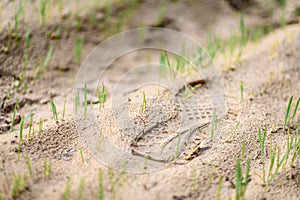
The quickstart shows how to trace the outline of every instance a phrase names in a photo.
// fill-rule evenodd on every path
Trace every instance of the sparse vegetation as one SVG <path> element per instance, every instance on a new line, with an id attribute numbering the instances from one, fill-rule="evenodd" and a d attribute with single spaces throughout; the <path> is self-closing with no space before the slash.
<path id="1" fill-rule="evenodd" d="M 0 1 L 0 132 L 0 200 L 11 199 L 22 199 L 45 196 L 55 190 L 54 196 L 63 199 L 128 199 L 153 196 L 160 198 L 202 198 L 204 189 L 209 198 L 241 200 L 252 196 L 257 191 L 263 192 L 262 198 L 277 199 L 277 193 L 290 199 L 293 195 L 300 152 L 299 121 L 299 99 L 297 59 L 300 21 L 300 7 L 285 0 L 273 0 L 265 5 L 258 1 L 244 1 L 240 4 L 235 1 L 209 2 L 200 5 L 197 0 L 148 2 L 142 0 L 88 1 L 76 0 L 72 3 L 64 0 L 15 1 L 15 0 Z M 99 56 L 110 58 L 111 53 L 123 52 L 114 47 L 132 44 L 136 47 L 150 47 L 143 49 L 137 48 L 133 55 L 123 54 L 109 65 L 96 89 L 97 103 L 90 95 L 91 89 L 95 87 L 96 81 L 80 79 L 95 77 L 81 76 L 81 61 L 99 71 L 106 62 L 89 62 L 89 52 L 100 42 L 106 43 L 105 39 L 117 33 L 134 27 L 141 28 L 127 40 L 115 42 L 112 49 L 106 48 Z M 157 89 L 156 81 L 135 89 L 115 111 L 114 91 L 116 84 L 134 85 L 137 79 L 144 81 L 158 80 L 158 96 L 150 89 Z M 124 152 L 118 155 L 119 161 L 112 157 L 107 159 L 117 166 L 106 163 L 95 171 L 95 156 L 103 152 L 109 143 L 116 145 Z M 145 29 L 152 26 L 180 31 L 187 41 L 182 42 L 171 34 L 159 38 L 160 30 Z M 75 117 L 68 114 L 71 84 L 84 84 L 79 92 L 75 87 L 73 96 Z M 136 67 L 143 66 L 140 62 L 148 63 L 144 71 L 139 71 L 125 83 L 119 79 Z M 225 92 L 224 116 L 218 116 L 215 107 L 219 102 L 218 95 Z M 91 129 L 95 135 L 94 141 L 76 134 L 82 128 Z M 95 131 L 89 123 L 93 116 L 98 123 L 100 131 Z M 160 63 L 160 71 L 155 78 L 151 67 Z M 130 174 L 128 184 L 126 174 L 127 168 L 143 175 Z M 86 116 L 86 120 L 78 121 L 77 111 Z M 224 80 L 219 80 L 211 68 L 217 70 Z M 190 36 L 196 41 L 194 46 L 187 42 Z M 82 169 L 87 170 L 80 176 L 72 176 Z M 97 152 L 90 151 L 95 142 Z M 195 122 L 198 128 L 188 127 Z M 169 180 L 180 177 L 179 182 Z M 170 187 L 164 190 L 166 181 Z M 163 188 L 158 195 L 157 188 Z M 196 84 L 203 80 L 206 84 Z M 152 169 L 160 172 L 150 173 Z M 159 179 L 168 177 L 164 182 Z M 263 37 L 271 32 L 270 37 Z M 207 15 L 214 12 L 213 17 Z M 200 47 L 197 42 L 205 45 Z M 116 152 L 112 149 L 111 155 Z M 143 192 L 136 190 L 142 188 Z"/>

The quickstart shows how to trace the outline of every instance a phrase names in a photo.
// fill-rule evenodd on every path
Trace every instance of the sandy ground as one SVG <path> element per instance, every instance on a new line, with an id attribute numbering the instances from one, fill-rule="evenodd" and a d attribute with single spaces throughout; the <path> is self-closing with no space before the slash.
<path id="1" fill-rule="evenodd" d="M 292 24 L 280 29 L 281 8 L 272 1 L 259 1 L 251 7 L 241 4 L 230 4 L 226 1 L 212 1 L 204 0 L 199 2 L 195 1 L 169 1 L 163 22 L 157 23 L 159 1 L 141 1 L 135 5 L 124 2 L 113 6 L 110 22 L 105 21 L 105 10 L 102 5 L 95 4 L 91 0 L 87 6 L 82 1 L 69 7 L 67 0 L 61 13 L 53 7 L 53 12 L 48 12 L 46 26 L 41 28 L 38 8 L 39 4 L 28 1 L 24 18 L 19 25 L 18 34 L 9 34 L 8 23 L 14 24 L 13 10 L 18 10 L 18 2 L 1 1 L 1 25 L 3 29 L 0 35 L 0 143 L 0 199 L 103 199 L 99 195 L 99 172 L 103 173 L 104 199 L 218 199 L 234 199 L 236 187 L 236 163 L 241 154 L 243 140 L 245 145 L 245 150 L 242 163 L 244 173 L 247 158 L 251 160 L 250 181 L 245 195 L 245 199 L 299 199 L 300 167 L 298 159 L 290 167 L 291 157 L 284 169 L 280 168 L 279 172 L 270 185 L 264 185 L 258 175 L 262 174 L 262 158 L 257 133 L 259 128 L 267 128 L 265 150 L 267 169 L 270 158 L 270 145 L 278 145 L 281 149 L 281 158 L 286 151 L 287 131 L 283 129 L 286 109 L 290 97 L 298 98 L 300 91 L 299 73 L 300 43 L 300 28 L 294 12 L 297 1 L 288 1 L 286 8 L 286 24 Z M 216 57 L 215 62 L 223 77 L 226 98 L 229 110 L 223 123 L 219 138 L 212 145 L 209 151 L 202 151 L 182 165 L 168 166 L 161 170 L 143 174 L 130 174 L 109 169 L 95 158 L 80 139 L 73 119 L 72 90 L 79 64 L 74 61 L 74 42 L 79 36 L 83 38 L 82 61 L 95 46 L 110 35 L 122 30 L 145 26 L 160 26 L 180 31 L 190 36 L 205 46 L 210 32 L 226 40 L 239 31 L 239 11 L 245 11 L 245 26 L 250 29 L 258 25 L 267 25 L 274 31 L 254 42 L 248 44 L 239 62 L 228 64 L 229 57 L 223 54 Z M 153 60 L 158 59 L 159 54 L 150 51 L 128 54 L 112 64 L 110 74 L 120 74 L 134 66 L 145 63 L 150 52 Z M 32 109 L 34 113 L 33 124 L 35 135 L 28 140 L 29 120 L 24 124 L 24 140 L 20 146 L 21 151 L 18 155 L 20 116 L 26 116 Z M 27 71 L 19 88 L 20 74 L 24 71 L 25 35 L 29 26 L 31 33 L 31 44 L 27 51 L 29 56 Z M 26 185 L 16 196 L 12 196 L 13 177 L 17 174 L 27 176 Z M 44 60 L 51 45 L 54 49 L 49 64 L 39 78 L 35 79 L 36 69 Z M 14 130 L 8 131 L 17 98 L 19 103 Z M 60 119 L 57 124 L 53 119 L 50 104 L 51 98 L 55 102 Z M 294 123 L 290 125 L 290 135 L 294 138 L 299 118 L 297 114 Z M 127 12 L 132 13 L 124 19 L 123 28 L 119 28 L 118 22 L 119 12 L 127 16 Z M 45 163 L 51 162 L 51 172 L 49 177 L 45 171 Z M 67 103 L 65 120 L 61 120 L 65 99 Z M 40 118 L 44 119 L 43 131 L 38 134 Z M 33 171 L 31 177 L 26 161 L 29 157 Z M 240 85 L 242 80 L 244 88 L 243 99 L 241 102 Z M 8 41 L 11 41 L 11 48 L 7 51 Z M 26 82 L 28 89 L 24 95 Z M 222 176 L 222 188 L 219 183 Z M 96 21 L 90 20 L 95 15 Z M 197 134 L 208 131 L 204 129 Z M 79 14 L 74 14 L 77 9 Z"/>

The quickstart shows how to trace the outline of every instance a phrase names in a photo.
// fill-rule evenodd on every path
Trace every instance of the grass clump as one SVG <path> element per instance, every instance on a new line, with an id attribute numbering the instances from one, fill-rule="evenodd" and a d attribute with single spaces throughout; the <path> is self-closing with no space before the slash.
<path id="1" fill-rule="evenodd" d="M 245 195 L 250 178 L 249 174 L 250 172 L 250 159 L 247 159 L 246 164 L 245 174 L 244 178 L 243 175 L 241 164 L 241 158 L 238 158 L 237 161 L 236 168 L 236 172 L 235 189 L 235 198 L 236 200 L 240 200 L 245 199 Z"/>
<path id="2" fill-rule="evenodd" d="M 11 192 L 10 190 L 11 196 L 13 198 L 14 198 L 18 197 L 21 193 L 21 192 L 25 190 L 27 186 L 27 178 L 26 174 L 22 175 L 18 173 L 13 173 L 12 176 L 13 180 L 12 178 Z"/>

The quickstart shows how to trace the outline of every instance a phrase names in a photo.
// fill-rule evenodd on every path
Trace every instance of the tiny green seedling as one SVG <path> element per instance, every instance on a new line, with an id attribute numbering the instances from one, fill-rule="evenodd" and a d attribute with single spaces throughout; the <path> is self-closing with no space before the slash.
<path id="1" fill-rule="evenodd" d="M 32 130 L 33 120 L 33 113 L 30 118 L 29 126 L 28 139 L 29 141 L 30 139 Z"/>
<path id="2" fill-rule="evenodd" d="M 222 175 L 219 179 L 218 184 L 217 196 L 217 200 L 221 200 L 222 198 L 221 197 L 221 193 L 223 185 L 223 177 Z"/>
<path id="3" fill-rule="evenodd" d="M 79 61 L 80 63 L 82 51 L 83 45 L 83 41 L 81 37 L 77 37 L 75 41 L 75 51 L 74 53 L 75 57 L 75 61 L 78 65 Z"/>
<path id="4" fill-rule="evenodd" d="M 24 116 L 22 116 L 20 124 L 19 136 L 19 140 L 21 144 L 23 138 L 23 134 L 24 120 Z"/>
<path id="5" fill-rule="evenodd" d="M 97 92 L 99 104 L 99 109 L 103 108 L 104 106 L 104 102 L 105 104 L 107 92 L 105 87 L 103 83 L 102 84 L 102 91 L 100 94 L 100 90 L 101 89 L 97 88 Z"/>
<path id="6" fill-rule="evenodd" d="M 295 106 L 295 108 L 293 114 L 291 118 L 291 122 L 293 122 L 295 118 L 296 114 L 297 113 L 300 101 L 300 97 L 299 97 Z"/>
<path id="7" fill-rule="evenodd" d="M 178 140 L 175 151 L 174 158 L 174 163 L 176 163 L 177 159 L 177 158 L 179 155 L 180 146 L 181 138 L 181 134 L 179 134 L 178 139 Z"/>
<path id="8" fill-rule="evenodd" d="M 116 191 L 115 192 L 116 188 L 116 184 L 114 170 L 111 168 L 109 168 L 108 171 L 108 176 L 110 185 L 110 189 L 112 193 L 115 193 Z"/>
<path id="9" fill-rule="evenodd" d="M 18 79 L 18 83 L 17 88 L 19 89 L 21 87 L 23 78 L 23 73 L 20 73 Z"/>
<path id="10" fill-rule="evenodd" d="M 85 198 L 84 199 L 85 185 L 85 180 L 84 179 L 80 179 L 79 187 L 78 194 L 78 200 L 84 200 Z"/>
<path id="11" fill-rule="evenodd" d="M 293 96 L 291 96 L 287 107 L 286 112 L 284 123 L 284 130 L 285 130 L 287 125 L 288 125 L 290 117 L 290 112 L 293 99 Z"/>
<path id="12" fill-rule="evenodd" d="M 46 71 L 46 67 L 47 67 L 50 61 L 53 51 L 54 48 L 55 47 L 51 46 L 48 51 L 45 59 L 43 63 L 42 62 L 42 67 L 44 73 Z"/>
<path id="13" fill-rule="evenodd" d="M 50 103 L 51 107 L 54 120 L 57 122 L 58 122 L 58 117 L 55 104 L 54 103 L 52 99 L 51 98 Z"/>
<path id="14" fill-rule="evenodd" d="M 45 26 L 46 12 L 46 0 L 41 0 L 40 5 L 40 7 L 41 11 L 40 9 L 41 19 L 41 27 L 44 28 Z"/>
<path id="15" fill-rule="evenodd" d="M 33 176 L 32 168 L 31 164 L 30 157 L 27 156 L 25 159 L 26 159 L 27 168 L 28 168 L 29 175 L 32 180 Z"/>
<path id="16" fill-rule="evenodd" d="M 14 16 L 14 30 L 16 34 L 18 31 L 20 16 L 22 14 L 23 10 L 23 6 L 24 5 L 20 4 L 17 11 Z"/>
<path id="17" fill-rule="evenodd" d="M 62 119 L 63 121 L 65 119 L 66 105 L 66 99 L 64 102 L 64 106 L 63 110 Z"/>
<path id="18" fill-rule="evenodd" d="M 12 176 L 13 177 L 12 184 L 10 192 L 11 193 L 11 197 L 14 198 L 18 197 L 21 193 L 21 192 L 25 190 L 27 185 L 27 177 L 25 173 L 22 177 L 22 175 L 18 173 L 13 173 Z"/>
<path id="19" fill-rule="evenodd" d="M 23 94 L 25 95 L 27 92 L 28 87 L 28 83 L 26 82 L 24 87 Z"/>
<path id="20" fill-rule="evenodd" d="M 39 123 L 39 132 L 40 134 L 43 130 L 43 120 L 44 119 L 40 118 Z"/>
<path id="21" fill-rule="evenodd" d="M 214 174 L 215 174 L 216 167 L 214 166 L 213 166 L 210 173 L 207 183 L 209 185 L 212 183 Z"/>
<path id="22" fill-rule="evenodd" d="M 81 147 L 80 150 L 80 154 L 82 162 L 83 164 L 84 162 L 83 149 Z"/>
<path id="23" fill-rule="evenodd" d="M 266 182 L 265 169 L 265 151 L 264 147 L 266 136 L 266 132 L 267 134 L 266 128 L 264 131 L 262 136 L 261 130 L 259 127 L 258 132 L 258 136 L 260 145 L 261 155 L 263 167 L 263 172 L 262 176 L 263 184 L 267 183 Z"/>
<path id="24" fill-rule="evenodd" d="M 242 12 L 240 15 L 240 22 L 239 26 L 240 32 L 240 39 L 241 37 L 239 51 L 237 60 L 239 60 L 242 54 L 243 49 L 246 43 L 246 32 L 245 28 L 244 15 Z"/>
<path id="25" fill-rule="evenodd" d="M 104 187 L 103 174 L 102 169 L 99 168 L 98 173 L 98 188 L 99 186 L 98 191 L 97 199 L 99 200 L 103 200 L 104 198 Z"/>
<path id="26" fill-rule="evenodd" d="M 44 167 L 43 165 L 44 171 L 44 176 L 45 178 L 50 177 L 52 169 L 52 164 L 50 159 L 49 161 L 46 157 L 44 160 Z"/>
<path id="27" fill-rule="evenodd" d="M 237 122 L 233 130 L 229 136 L 225 139 L 225 142 L 230 142 L 232 137 L 236 132 L 239 126 L 240 122 Z"/>
<path id="28" fill-rule="evenodd" d="M 238 158 L 236 166 L 236 175 L 235 192 L 235 197 L 237 200 L 241 200 L 245 198 L 245 195 L 249 181 L 250 165 L 250 159 L 247 159 L 246 166 L 246 168 L 245 177 L 243 177 L 242 169 L 241 164 L 241 160 L 242 159 Z"/>
<path id="29" fill-rule="evenodd" d="M 10 131 L 13 131 L 13 127 L 15 122 L 16 113 L 18 108 L 18 99 L 16 99 L 16 103 L 14 107 L 14 110 L 11 123 L 10 127 Z"/>
<path id="30" fill-rule="evenodd" d="M 143 97 L 142 108 L 142 112 L 145 112 L 146 110 L 146 96 L 144 90 L 143 92 Z"/>
<path id="31" fill-rule="evenodd" d="M 240 83 L 240 87 L 241 101 L 242 101 L 244 97 L 244 90 L 243 81 L 241 81 Z"/>
<path id="32" fill-rule="evenodd" d="M 63 198 L 61 199 L 65 200 L 69 200 L 70 198 L 71 183 L 71 178 L 69 177 L 67 177 L 67 182 L 65 190 L 63 194 Z"/>

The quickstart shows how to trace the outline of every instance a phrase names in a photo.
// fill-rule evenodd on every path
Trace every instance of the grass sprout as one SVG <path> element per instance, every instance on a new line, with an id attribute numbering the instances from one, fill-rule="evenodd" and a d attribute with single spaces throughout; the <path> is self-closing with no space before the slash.
<path id="1" fill-rule="evenodd" d="M 20 124 L 19 137 L 20 143 L 21 143 L 23 139 L 23 135 L 24 121 L 24 116 L 22 116 Z"/>
<path id="2" fill-rule="evenodd" d="M 83 179 L 81 179 L 79 184 L 78 197 L 77 199 L 80 200 L 84 200 L 85 185 L 85 180 Z"/>
<path id="3" fill-rule="evenodd" d="M 56 109 L 56 106 L 52 99 L 51 98 L 50 103 L 51 107 L 54 120 L 57 122 L 58 122 L 58 117 Z"/>
<path id="4" fill-rule="evenodd" d="M 263 184 L 267 183 L 266 182 L 265 169 L 265 152 L 264 145 L 265 147 L 266 132 L 267 134 L 266 128 L 263 132 L 263 133 L 262 135 L 261 130 L 259 127 L 258 132 L 258 136 L 260 147 L 261 156 L 263 168 L 262 176 Z"/>
<path id="5" fill-rule="evenodd" d="M 46 12 L 46 0 L 41 0 L 40 3 L 40 8 L 41 22 L 41 27 L 44 28 L 45 26 Z"/>
<path id="6" fill-rule="evenodd" d="M 104 104 L 106 100 L 107 92 L 105 87 L 103 83 L 102 84 L 102 91 L 100 94 L 100 90 L 101 89 L 97 88 L 98 99 L 100 106 L 100 108 L 99 109 L 104 107 Z"/>
<path id="7" fill-rule="evenodd" d="M 31 132 L 32 132 L 33 118 L 33 113 L 30 117 L 29 128 L 28 136 L 28 140 L 30 140 Z"/>
<path id="8" fill-rule="evenodd" d="M 293 98 L 295 97 L 291 96 L 289 101 L 288 104 L 287 109 L 286 107 L 286 112 L 284 122 L 284 130 L 286 130 L 286 128 L 290 121 L 290 117 L 291 107 L 293 100 Z M 296 112 L 296 111 L 297 110 L 293 111 Z"/>
<path id="9" fill-rule="evenodd" d="M 221 200 L 222 198 L 221 197 L 221 193 L 223 185 L 223 177 L 222 175 L 219 179 L 218 184 L 217 196 L 217 200 Z"/>
<path id="10" fill-rule="evenodd" d="M 18 105 L 18 99 L 16 99 L 16 103 L 14 107 L 14 110 L 11 123 L 10 127 L 10 131 L 13 131 L 13 127 L 15 122 L 16 113 L 19 106 Z"/>
<path id="11" fill-rule="evenodd" d="M 239 158 L 237 159 L 236 170 L 236 175 L 235 192 L 235 199 L 237 200 L 241 200 L 245 198 L 245 195 L 249 181 L 250 165 L 250 159 L 247 159 L 246 166 L 245 175 L 243 178 L 243 174 L 241 164 L 241 159 Z"/>
<path id="12" fill-rule="evenodd" d="M 66 100 L 64 100 L 64 106 L 62 116 L 62 120 L 66 119 L 65 118 L 66 106 Z"/>
<path id="13" fill-rule="evenodd" d="M 80 152 L 82 163 L 84 163 L 83 149 L 81 148 L 80 147 Z"/>
<path id="14" fill-rule="evenodd" d="M 244 94 L 244 90 L 243 81 L 241 81 L 240 84 L 240 88 L 241 102 L 243 100 Z"/>
<path id="15" fill-rule="evenodd" d="M 237 122 L 233 130 L 229 136 L 225 139 L 225 142 L 230 142 L 232 137 L 236 132 L 239 126 L 240 122 Z"/>
<path id="16" fill-rule="evenodd" d="M 31 179 L 33 178 L 32 165 L 31 164 L 30 157 L 27 156 L 25 159 L 26 159 L 27 168 L 28 168 L 29 175 Z"/>
<path id="17" fill-rule="evenodd" d="M 45 178 L 50 177 L 52 169 L 52 164 L 50 159 L 49 161 L 46 157 L 44 160 L 44 165 L 43 166 L 44 170 L 43 173 L 44 171 L 44 176 Z"/>
<path id="18" fill-rule="evenodd" d="M 98 191 L 97 200 L 103 200 L 104 198 L 104 186 L 103 173 L 102 169 L 99 168 L 98 173 Z"/>
<path id="19" fill-rule="evenodd" d="M 78 65 L 79 61 L 80 63 L 82 51 L 83 45 L 83 41 L 81 37 L 77 37 L 75 41 L 75 50 L 74 55 L 75 57 L 75 61 Z"/>
<path id="20" fill-rule="evenodd" d="M 72 182 L 70 177 L 67 177 L 67 181 L 65 189 L 63 194 L 63 198 L 61 199 L 65 200 L 69 200 L 70 199 L 70 195 L 71 185 Z"/>
<path id="21" fill-rule="evenodd" d="M 44 122 L 42 118 L 40 118 L 39 123 L 39 132 L 40 134 L 43 130 L 43 122 Z"/>
<path id="22" fill-rule="evenodd" d="M 42 62 L 42 67 L 43 71 L 45 71 L 47 66 L 48 66 L 49 63 L 53 52 L 53 48 L 54 50 L 53 46 L 51 46 L 48 51 L 45 59 L 43 63 Z"/>
<path id="23" fill-rule="evenodd" d="M 294 121 L 296 114 L 297 113 L 300 101 L 300 97 L 299 97 L 295 106 L 295 108 L 292 116 L 291 119 L 292 123 Z"/>
<path id="24" fill-rule="evenodd" d="M 142 112 L 145 112 L 146 108 L 146 96 L 144 90 L 143 92 L 143 97 L 142 108 Z"/>

